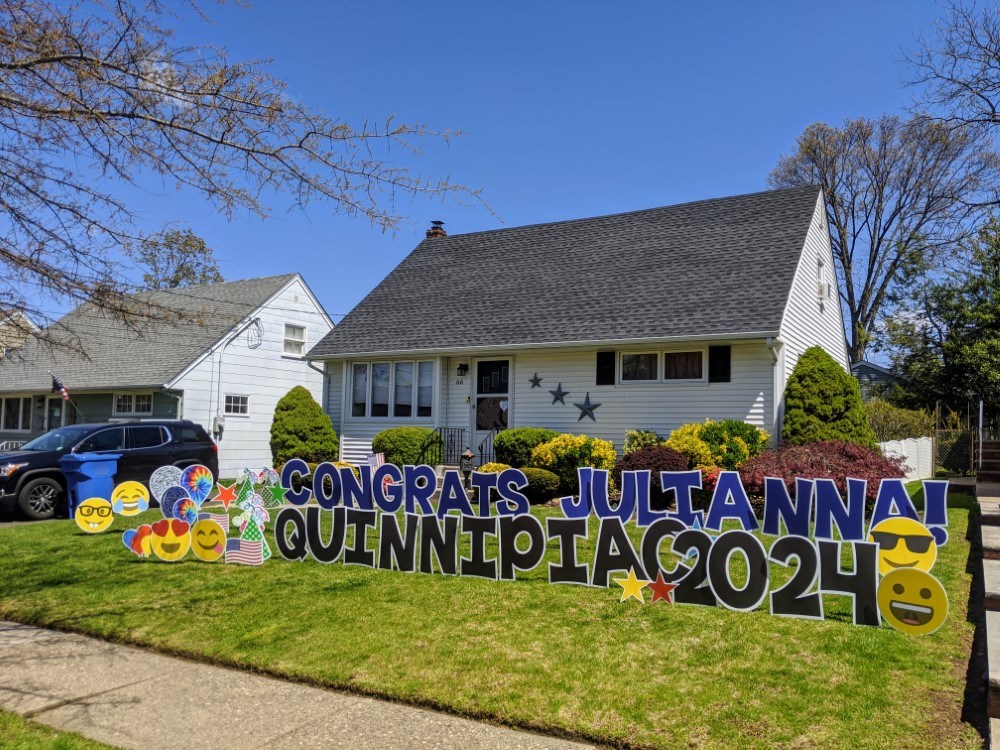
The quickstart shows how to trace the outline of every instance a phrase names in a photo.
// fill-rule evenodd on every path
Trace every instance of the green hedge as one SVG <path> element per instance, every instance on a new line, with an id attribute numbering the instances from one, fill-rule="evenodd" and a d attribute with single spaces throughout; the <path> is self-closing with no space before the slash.
<path id="1" fill-rule="evenodd" d="M 522 491 L 531 504 L 547 503 L 557 495 L 560 484 L 560 478 L 552 472 L 542 469 L 530 467 L 525 467 L 521 469 L 529 483 Z"/>
<path id="2" fill-rule="evenodd" d="M 431 428 L 411 426 L 387 429 L 377 434 L 372 442 L 373 453 L 383 453 L 386 462 L 401 467 L 405 465 L 418 465 L 426 462 L 429 454 L 437 455 L 433 447 L 440 442 L 440 436 Z"/>
<path id="3" fill-rule="evenodd" d="M 516 468 L 520 468 L 526 466 L 530 460 L 532 451 L 535 447 L 556 437 L 559 433 L 551 429 L 535 427 L 522 427 L 501 431 L 494 437 L 494 449 L 497 462 L 504 463 Z"/>
<path id="4" fill-rule="evenodd" d="M 935 420 L 932 414 L 926 411 L 901 408 L 881 399 L 870 399 L 864 406 L 868 422 L 875 434 L 879 442 L 925 437 L 934 434 Z"/>

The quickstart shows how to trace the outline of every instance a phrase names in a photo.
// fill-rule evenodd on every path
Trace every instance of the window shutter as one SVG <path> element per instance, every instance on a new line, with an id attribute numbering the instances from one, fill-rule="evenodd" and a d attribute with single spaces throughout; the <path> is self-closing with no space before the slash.
<path id="1" fill-rule="evenodd" d="M 731 346 L 710 346 L 708 352 L 709 371 L 708 380 L 710 383 L 717 382 L 730 382 L 731 378 Z"/>
<path id="2" fill-rule="evenodd" d="M 615 385 L 616 351 L 597 351 L 596 368 L 596 385 Z"/>

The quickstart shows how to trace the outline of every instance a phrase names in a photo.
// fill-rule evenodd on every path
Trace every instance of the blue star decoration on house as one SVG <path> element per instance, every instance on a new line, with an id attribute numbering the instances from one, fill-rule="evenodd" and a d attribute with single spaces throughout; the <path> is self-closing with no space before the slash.
<path id="1" fill-rule="evenodd" d="M 529 379 L 532 388 L 540 387 L 543 378 L 539 377 L 536 371 L 533 378 Z"/>
<path id="2" fill-rule="evenodd" d="M 602 404 L 598 403 L 591 403 L 588 392 L 583 403 L 575 403 L 573 404 L 582 411 L 577 421 L 581 421 L 585 416 L 589 416 L 591 420 L 596 422 L 596 418 L 593 412 Z"/>
<path id="3" fill-rule="evenodd" d="M 559 403 L 565 404 L 565 396 L 570 392 L 562 390 L 561 381 L 558 385 L 556 390 L 551 390 L 548 392 L 553 396 L 553 400 L 552 404 Z"/>

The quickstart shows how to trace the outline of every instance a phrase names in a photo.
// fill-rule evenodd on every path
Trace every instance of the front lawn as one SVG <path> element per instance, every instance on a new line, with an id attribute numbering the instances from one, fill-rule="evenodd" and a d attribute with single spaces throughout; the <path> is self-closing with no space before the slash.
<path id="1" fill-rule="evenodd" d="M 77 734 L 59 731 L 25 719 L 13 713 L 0 709 L 0 746 L 6 750 L 115 750 L 110 746 L 84 738 Z"/>
<path id="2" fill-rule="evenodd" d="M 974 628 L 966 620 L 970 583 L 966 534 L 973 499 L 953 493 L 950 499 L 950 542 L 940 550 L 934 572 L 949 593 L 951 612 L 943 628 L 929 637 L 911 637 L 891 629 L 853 626 L 846 596 L 826 596 L 824 622 L 773 617 L 764 608 L 748 614 L 701 607 L 617 601 L 622 590 L 548 585 L 545 564 L 511 582 L 392 572 L 349 566 L 273 560 L 259 569 L 201 563 L 189 557 L 177 564 L 135 558 L 120 542 L 125 519 L 117 519 L 112 533 L 91 538 L 80 533 L 70 520 L 0 530 L 0 617 L 98 635 L 163 651 L 437 708 L 497 722 L 632 747 L 801 748 L 969 748 L 982 744 L 975 730 L 961 721 L 964 679 Z"/>

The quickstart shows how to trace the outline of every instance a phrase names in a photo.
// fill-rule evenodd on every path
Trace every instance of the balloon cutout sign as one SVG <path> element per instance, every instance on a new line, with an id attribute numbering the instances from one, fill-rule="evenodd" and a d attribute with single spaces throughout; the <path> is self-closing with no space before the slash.
<path id="1" fill-rule="evenodd" d="M 398 571 L 467 576 L 509 581 L 541 565 L 550 544 L 557 559 L 547 563 L 548 583 L 620 588 L 620 601 L 708 606 L 747 612 L 765 606 L 775 616 L 824 619 L 824 595 L 849 596 L 855 625 L 889 626 L 916 636 L 935 632 L 947 619 L 948 595 L 933 574 L 938 549 L 947 543 L 947 481 L 924 480 L 924 514 L 918 513 L 901 479 L 882 480 L 870 518 L 865 518 L 866 481 L 847 478 L 845 498 L 832 479 L 766 478 L 763 517 L 759 522 L 737 472 L 721 471 L 707 510 L 695 510 L 691 491 L 702 487 L 700 471 L 661 472 L 661 486 L 676 502 L 672 512 L 652 509 L 649 471 L 623 471 L 620 499 L 612 503 L 607 470 L 579 468 L 579 495 L 560 499 L 561 517 L 536 518 L 521 490 L 529 484 L 520 469 L 471 474 L 474 498 L 467 493 L 460 472 L 447 470 L 441 478 L 428 466 L 339 467 L 323 462 L 313 472 L 302 459 L 292 459 L 279 475 L 271 469 L 245 470 L 241 481 L 218 487 L 216 497 L 225 512 L 211 513 L 202 508 L 216 485 L 206 467 L 160 468 L 150 477 L 149 488 L 160 505 L 163 519 L 124 532 L 123 545 L 139 557 L 174 562 L 191 553 L 196 560 L 260 566 L 275 553 L 288 560 L 351 564 Z M 107 530 L 114 513 L 129 515 L 149 501 L 131 482 L 117 487 L 111 501 L 88 499 L 77 509 L 77 524 L 89 534 Z M 264 534 L 273 516 L 275 552 Z M 641 532 L 636 543 L 625 527 L 632 522 Z M 596 544 L 587 541 L 596 523 Z M 230 519 L 231 504 L 240 512 Z"/>

